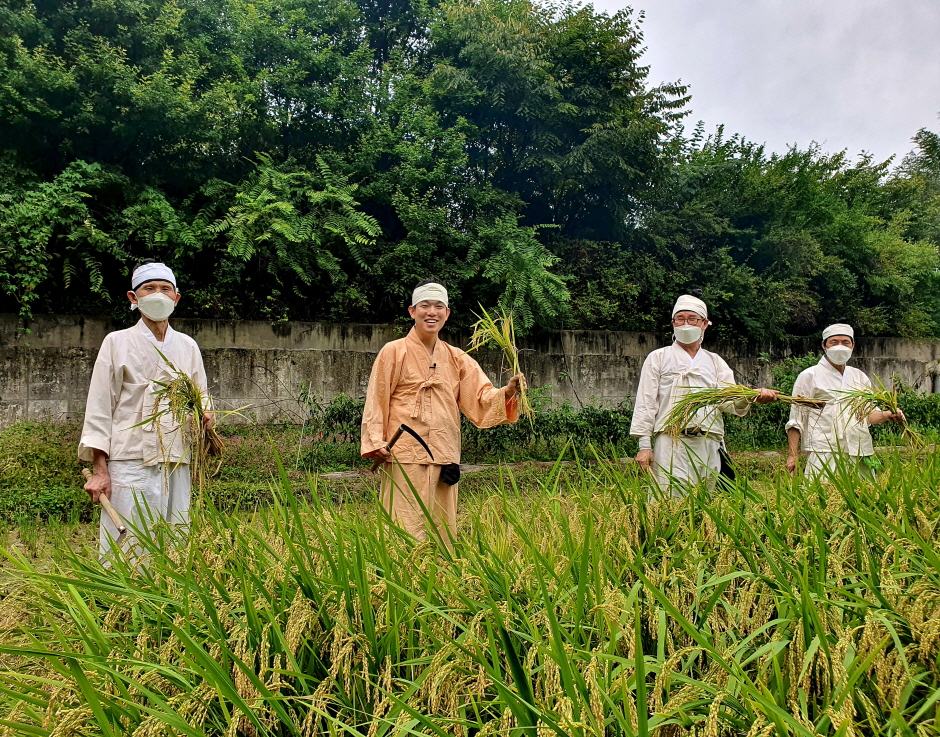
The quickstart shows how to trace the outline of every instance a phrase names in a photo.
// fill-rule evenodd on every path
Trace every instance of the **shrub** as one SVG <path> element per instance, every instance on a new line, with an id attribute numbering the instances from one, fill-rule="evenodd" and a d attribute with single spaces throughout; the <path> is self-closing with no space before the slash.
<path id="1" fill-rule="evenodd" d="M 91 520 L 94 506 L 82 488 L 81 465 L 75 457 L 80 432 L 74 423 L 57 423 L 49 421 L 19 423 L 0 432 L 0 521 L 21 523 L 25 520 L 46 520 L 52 518 L 76 522 Z"/>

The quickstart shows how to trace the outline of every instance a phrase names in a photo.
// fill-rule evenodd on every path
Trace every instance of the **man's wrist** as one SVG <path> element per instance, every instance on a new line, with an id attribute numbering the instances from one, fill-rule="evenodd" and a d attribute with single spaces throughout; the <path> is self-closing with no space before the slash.
<path id="1" fill-rule="evenodd" d="M 94 474 L 108 473 L 108 465 L 107 467 L 108 456 L 105 452 L 98 449 L 93 449 L 92 470 Z"/>
<path id="2" fill-rule="evenodd" d="M 638 439 L 639 446 L 639 450 L 652 450 L 651 437 L 649 436 L 640 436 Z"/>

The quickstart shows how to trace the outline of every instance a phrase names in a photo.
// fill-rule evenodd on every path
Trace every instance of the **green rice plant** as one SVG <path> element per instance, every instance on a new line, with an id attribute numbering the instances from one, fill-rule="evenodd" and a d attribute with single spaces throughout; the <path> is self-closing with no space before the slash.
<path id="1" fill-rule="evenodd" d="M 510 375 L 515 375 L 521 372 L 514 322 L 513 313 L 501 310 L 493 316 L 480 304 L 481 315 L 474 315 L 478 318 L 472 327 L 472 333 L 468 353 L 487 346 L 494 346 L 502 352 Z M 524 381 L 519 385 L 518 402 L 519 415 L 533 422 L 535 413 L 528 396 L 528 390 Z"/>
<path id="2" fill-rule="evenodd" d="M 28 514 L 23 514 L 17 517 L 16 522 L 19 543 L 27 550 L 32 557 L 37 557 L 41 543 L 42 527 L 36 517 Z"/>
<path id="3" fill-rule="evenodd" d="M 753 404 L 760 395 L 760 390 L 745 386 L 728 384 L 715 388 L 703 388 L 688 392 L 676 402 L 665 419 L 664 430 L 675 438 L 691 423 L 699 410 L 732 402 L 746 401 Z M 777 394 L 777 400 L 786 403 L 820 410 L 827 403 L 823 400 L 783 394 Z"/>
<path id="4" fill-rule="evenodd" d="M 889 453 L 877 483 L 864 485 L 847 464 L 813 484 L 781 475 L 737 482 L 718 491 L 695 486 L 684 499 L 663 498 L 635 469 L 595 453 L 575 468 L 548 467 L 525 488 L 508 469 L 494 486 L 464 498 L 455 550 L 408 538 L 372 503 L 334 504 L 315 477 L 302 496 L 284 471 L 272 483 L 273 505 L 247 514 L 227 514 L 206 505 L 195 513 L 188 539 L 163 526 L 142 538 L 147 566 L 118 558 L 107 568 L 85 552 L 63 549 L 49 571 L 12 552 L 6 556 L 16 594 L 0 601 L 0 725 L 11 735 L 393 735 L 594 735 L 684 737 L 711 735 L 935 735 L 940 701 L 940 464 L 934 453 L 911 465 Z"/>
<path id="5" fill-rule="evenodd" d="M 885 410 L 896 414 L 901 412 L 897 388 L 888 389 L 878 376 L 873 376 L 873 387 L 844 390 L 840 392 L 847 402 L 844 411 L 849 412 L 857 422 L 862 422 L 875 410 Z M 927 445 L 923 435 L 911 427 L 906 418 L 902 424 L 902 436 L 914 448 L 922 448 Z"/>

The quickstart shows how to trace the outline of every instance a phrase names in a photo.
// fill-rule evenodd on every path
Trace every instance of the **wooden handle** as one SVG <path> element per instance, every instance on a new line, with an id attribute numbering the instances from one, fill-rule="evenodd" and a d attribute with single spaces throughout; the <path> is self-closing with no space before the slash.
<path id="1" fill-rule="evenodd" d="M 125 534 L 127 530 L 120 517 L 111 504 L 107 496 L 103 494 L 99 494 L 98 500 L 104 510 L 118 530 L 119 534 Z M 92 472 L 87 468 L 83 468 L 82 473 L 87 482 L 92 476 Z"/>
<path id="2" fill-rule="evenodd" d="M 397 442 L 404 431 L 403 427 L 400 427 L 384 447 L 384 450 L 391 451 L 394 446 Z M 375 459 L 370 469 L 370 473 L 375 473 L 378 469 L 385 461 L 381 456 Z"/>

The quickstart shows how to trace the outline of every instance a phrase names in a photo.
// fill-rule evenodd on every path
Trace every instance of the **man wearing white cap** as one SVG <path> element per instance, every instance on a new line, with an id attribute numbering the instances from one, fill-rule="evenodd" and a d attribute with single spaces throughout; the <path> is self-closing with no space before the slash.
<path id="1" fill-rule="evenodd" d="M 857 470 L 860 477 L 869 481 L 874 477 L 872 463 L 874 452 L 869 427 L 889 421 L 904 422 L 904 414 L 876 410 L 860 421 L 848 407 L 849 400 L 842 392 L 855 389 L 870 389 L 872 384 L 868 376 L 858 369 L 846 365 L 852 354 L 855 345 L 853 328 L 844 322 L 828 326 L 823 332 L 822 346 L 824 353 L 818 364 L 801 372 L 794 385 L 792 394 L 826 401 L 826 406 L 819 411 L 793 405 L 787 425 L 788 446 L 787 471 L 795 475 L 800 445 L 808 455 L 805 472 L 808 477 L 815 478 L 825 471 L 831 472 L 837 468 L 837 459 Z"/>
<path id="2" fill-rule="evenodd" d="M 652 472 L 659 487 L 678 497 L 691 486 L 703 481 L 712 487 L 721 467 L 720 452 L 725 437 L 721 411 L 743 416 L 749 411 L 750 404 L 745 401 L 699 410 L 676 439 L 663 432 L 665 420 L 677 402 L 689 392 L 703 388 L 715 388 L 735 383 L 733 372 L 721 357 L 701 347 L 705 331 L 710 324 L 706 305 L 696 294 L 679 296 L 672 311 L 674 342 L 670 346 L 656 350 L 648 355 L 642 368 L 630 433 L 639 440 L 638 464 L 646 471 Z M 777 392 L 762 388 L 756 403 L 764 404 L 775 401 Z"/>
<path id="3" fill-rule="evenodd" d="M 139 310 L 142 318 L 133 327 L 108 334 L 99 349 L 90 384 L 78 454 L 79 460 L 92 462 L 92 475 L 84 487 L 96 504 L 102 495 L 107 497 L 128 528 L 145 529 L 160 519 L 183 527 L 189 523 L 190 491 L 189 451 L 179 428 L 167 413 L 153 422 L 143 422 L 153 415 L 155 383 L 172 377 L 167 360 L 191 378 L 207 397 L 206 375 L 199 348 L 193 339 L 172 329 L 167 320 L 182 296 L 177 292 L 175 275 L 166 265 L 148 260 L 134 269 L 127 295 L 131 310 Z M 101 555 L 107 555 L 119 533 L 108 516 L 101 514 L 99 537 Z M 214 417 L 207 413 L 203 421 L 207 429 L 214 424 Z"/>
<path id="4" fill-rule="evenodd" d="M 448 291 L 440 282 L 426 281 L 416 286 L 407 312 L 415 324 L 406 337 L 386 344 L 377 355 L 370 377 L 362 423 L 361 455 L 382 462 L 382 502 L 392 519 L 416 539 L 425 539 L 429 523 L 450 548 L 456 532 L 457 483 L 459 479 L 461 411 L 477 427 L 484 428 L 514 422 L 518 419 L 517 395 L 524 375 L 516 374 L 502 390 L 494 387 L 477 362 L 464 351 L 439 340 L 439 334 L 450 315 Z M 430 453 L 413 437 L 405 432 L 390 450 L 386 447 L 404 423 L 427 443 Z"/>

